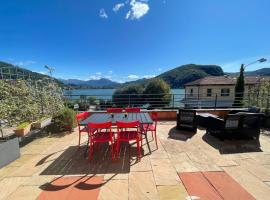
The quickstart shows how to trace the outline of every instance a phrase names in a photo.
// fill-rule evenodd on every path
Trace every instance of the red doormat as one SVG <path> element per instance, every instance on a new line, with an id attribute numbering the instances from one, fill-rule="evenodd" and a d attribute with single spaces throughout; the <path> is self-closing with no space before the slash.
<path id="1" fill-rule="evenodd" d="M 189 172 L 187 173 L 179 173 L 179 176 L 181 179 L 190 196 L 195 196 L 200 198 L 200 200 L 223 200 L 221 199 L 230 200 L 255 200 L 255 198 L 251 195 L 239 184 L 232 178 L 224 172 Z"/>
<path id="2" fill-rule="evenodd" d="M 91 199 L 92 200 L 96 200 L 98 197 L 100 189 L 103 183 L 103 177 L 101 176 L 89 177 L 91 176 L 74 176 L 72 177 L 63 177 L 56 179 L 50 183 L 45 185 L 41 186 L 43 191 L 42 192 L 37 199 L 40 200 L 75 200 L 73 199 L 87 200 Z"/>

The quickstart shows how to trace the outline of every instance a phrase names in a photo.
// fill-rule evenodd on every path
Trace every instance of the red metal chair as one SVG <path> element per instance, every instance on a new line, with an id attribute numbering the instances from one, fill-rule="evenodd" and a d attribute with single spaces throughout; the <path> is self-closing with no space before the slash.
<path id="1" fill-rule="evenodd" d="M 121 108 L 107 108 L 107 113 L 122 113 L 123 111 L 123 109 Z"/>
<path id="2" fill-rule="evenodd" d="M 143 128 L 147 135 L 148 130 L 149 132 L 150 130 L 152 134 L 152 138 L 156 138 L 155 139 L 157 149 L 158 148 L 157 139 L 156 133 L 158 118 L 158 113 L 156 112 L 152 112 L 151 117 L 154 122 L 153 124 L 143 124 Z M 153 136 L 154 134 L 154 137 Z"/>
<path id="3" fill-rule="evenodd" d="M 137 145 L 138 155 L 138 160 L 140 160 L 140 153 L 141 155 L 140 148 L 141 134 L 139 130 L 140 124 L 140 122 L 139 121 L 127 122 L 122 122 L 118 121 L 116 122 L 117 128 L 117 145 L 116 154 L 117 158 L 118 158 L 120 147 L 120 143 L 123 142 L 136 141 Z"/>
<path id="4" fill-rule="evenodd" d="M 141 109 L 139 108 L 133 108 L 127 107 L 129 108 L 125 108 L 125 111 L 128 113 L 137 113 L 141 112 Z"/>
<path id="5" fill-rule="evenodd" d="M 114 160 L 114 146 L 113 148 L 114 142 L 114 135 L 112 131 L 112 122 L 107 122 L 103 123 L 88 123 L 89 133 L 89 146 L 90 144 L 89 157 L 90 161 L 92 160 L 93 148 L 94 144 L 97 143 L 103 143 L 107 142 L 111 143 L 112 160 Z"/>
<path id="6" fill-rule="evenodd" d="M 80 147 L 81 133 L 88 133 L 88 131 L 87 127 L 83 126 L 83 127 L 79 125 L 80 121 L 81 121 L 87 118 L 88 116 L 89 118 L 89 113 L 87 112 L 84 112 L 77 114 L 76 117 L 77 122 L 79 131 L 79 142 L 78 146 Z"/>

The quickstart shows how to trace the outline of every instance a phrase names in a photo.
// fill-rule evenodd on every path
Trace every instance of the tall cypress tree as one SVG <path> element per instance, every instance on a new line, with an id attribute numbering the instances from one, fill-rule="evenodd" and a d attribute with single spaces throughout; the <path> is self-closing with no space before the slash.
<path id="1" fill-rule="evenodd" d="M 240 68 L 240 73 L 238 79 L 237 77 L 237 82 L 235 88 L 235 96 L 234 103 L 233 105 L 237 107 L 242 107 L 243 105 L 244 89 L 245 84 L 244 77 L 244 64 L 242 64 Z"/>

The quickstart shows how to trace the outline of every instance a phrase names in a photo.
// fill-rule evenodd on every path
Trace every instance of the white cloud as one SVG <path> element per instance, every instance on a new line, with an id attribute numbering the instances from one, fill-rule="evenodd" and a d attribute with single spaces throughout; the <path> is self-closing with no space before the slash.
<path id="1" fill-rule="evenodd" d="M 102 73 L 101 72 L 97 72 L 93 75 L 90 75 L 89 79 L 90 77 L 90 80 L 98 80 L 102 78 Z"/>
<path id="2" fill-rule="evenodd" d="M 126 19 L 128 19 L 130 17 L 131 11 L 128 11 L 126 15 Z"/>
<path id="3" fill-rule="evenodd" d="M 110 75 L 105 75 L 104 78 L 111 80 L 112 78 L 112 76 Z"/>
<path id="4" fill-rule="evenodd" d="M 102 8 L 101 10 L 100 8 L 99 15 L 100 17 L 106 19 L 108 18 L 108 16 L 104 8 Z"/>
<path id="5" fill-rule="evenodd" d="M 113 11 L 116 12 L 117 12 L 123 7 L 124 7 L 125 4 L 123 3 L 119 3 L 117 4 L 113 7 Z"/>
<path id="6" fill-rule="evenodd" d="M 131 74 L 132 75 L 128 75 L 128 79 L 138 79 L 139 77 L 139 76 Z"/>
<path id="7" fill-rule="evenodd" d="M 13 64 L 20 66 L 24 66 L 31 65 L 36 63 L 36 61 L 29 60 L 27 61 L 19 61 Z"/>
<path id="8" fill-rule="evenodd" d="M 88 78 L 91 80 L 100 80 L 101 78 L 101 76 L 97 75 L 92 75 Z"/>
<path id="9" fill-rule="evenodd" d="M 126 15 L 126 19 L 132 19 L 130 20 L 139 19 L 148 13 L 149 9 L 150 9 L 148 3 L 147 5 L 147 1 L 140 2 L 140 1 L 135 0 L 131 0 L 130 3 L 131 8 Z"/>

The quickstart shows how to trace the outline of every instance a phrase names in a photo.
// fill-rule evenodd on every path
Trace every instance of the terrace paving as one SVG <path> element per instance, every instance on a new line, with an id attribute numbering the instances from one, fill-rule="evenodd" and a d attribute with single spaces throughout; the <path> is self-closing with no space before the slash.
<path id="1" fill-rule="evenodd" d="M 242 192 L 246 191 L 256 199 L 269 199 L 270 189 L 270 136 L 261 135 L 260 141 L 261 147 L 254 141 L 222 141 L 210 135 L 206 135 L 204 130 L 200 130 L 195 134 L 183 131 L 176 131 L 174 122 L 159 122 L 158 127 L 158 149 L 156 149 L 155 142 L 150 142 L 152 153 L 148 154 L 148 149 L 144 142 L 142 153 L 143 157 L 139 163 L 137 159 L 136 145 L 123 144 L 121 148 L 120 156 L 117 162 L 112 162 L 109 147 L 105 144 L 94 150 L 95 154 L 91 163 L 83 156 L 86 142 L 86 136 L 83 137 L 84 144 L 79 150 L 77 147 L 78 137 L 76 129 L 72 134 L 63 134 L 41 137 L 36 139 L 27 145 L 21 148 L 21 157 L 0 170 L 0 199 L 45 199 L 46 195 L 59 194 L 58 199 L 74 196 L 78 192 L 84 197 L 89 189 L 94 199 L 97 195 L 99 199 L 167 199 L 186 199 L 192 189 L 188 185 L 194 185 L 191 180 L 188 184 L 179 178 L 199 175 L 202 185 L 205 180 L 200 178 L 206 174 L 211 180 L 215 180 L 219 190 L 226 195 L 231 196 L 215 178 L 215 174 L 221 175 L 225 174 L 226 179 L 242 186 Z"/>

